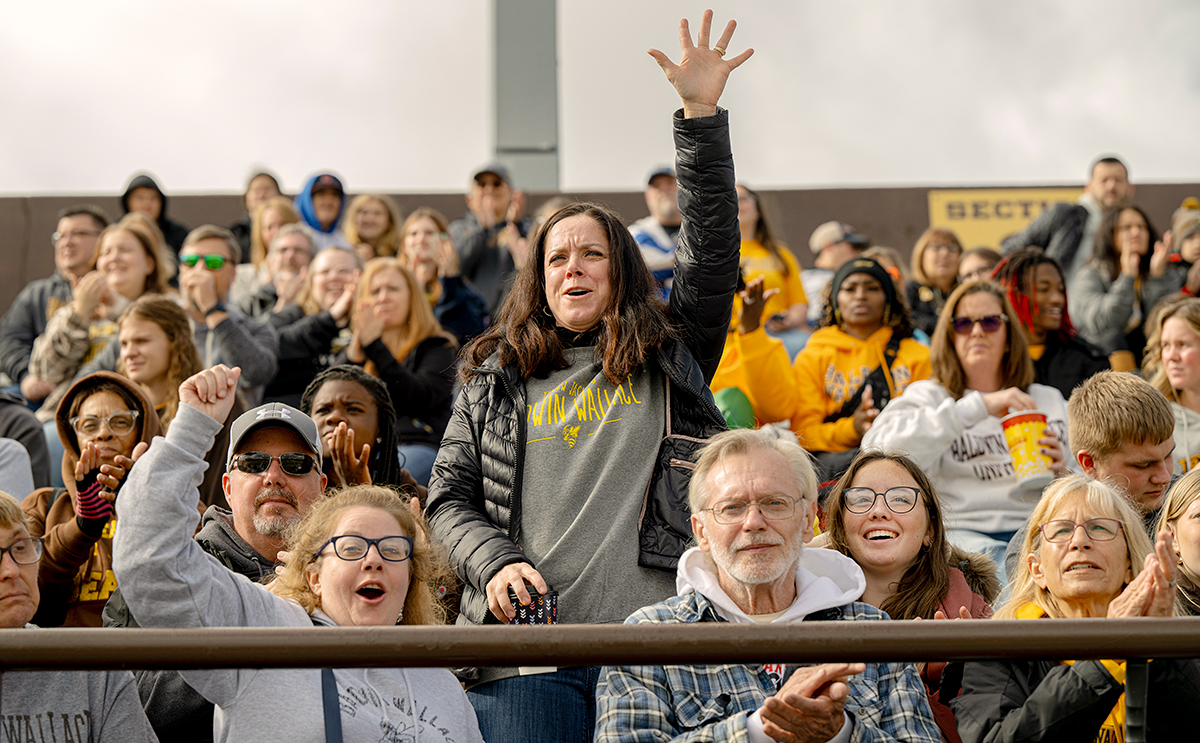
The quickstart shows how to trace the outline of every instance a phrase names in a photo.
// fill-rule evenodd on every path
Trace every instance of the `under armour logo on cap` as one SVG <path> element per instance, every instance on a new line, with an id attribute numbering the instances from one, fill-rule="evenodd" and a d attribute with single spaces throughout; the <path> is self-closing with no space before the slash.
<path id="1" fill-rule="evenodd" d="M 258 409 L 256 415 L 256 420 L 261 420 L 269 417 L 274 418 L 286 419 L 290 420 L 291 416 L 286 408 L 272 408 L 268 406 L 263 406 Z"/>

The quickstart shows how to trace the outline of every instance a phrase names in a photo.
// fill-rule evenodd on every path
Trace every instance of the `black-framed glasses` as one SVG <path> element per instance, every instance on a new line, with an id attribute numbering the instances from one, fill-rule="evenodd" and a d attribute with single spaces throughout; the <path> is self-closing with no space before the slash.
<path id="1" fill-rule="evenodd" d="M 52 242 L 56 244 L 63 241 L 68 241 L 74 238 L 93 238 L 99 235 L 99 231 L 89 230 L 76 230 L 65 232 L 55 232 L 51 234 Z"/>
<path id="2" fill-rule="evenodd" d="M 756 507 L 763 518 L 767 520 L 781 520 L 789 518 L 794 514 L 796 501 L 786 496 L 769 496 L 758 501 L 752 502 L 737 500 L 729 500 L 716 503 L 713 507 L 702 510 L 711 512 L 717 523 L 727 525 L 741 523 L 747 516 L 751 506 Z"/>
<path id="3" fill-rule="evenodd" d="M 345 561 L 358 561 L 365 558 L 371 545 L 375 546 L 381 558 L 390 562 L 402 562 L 408 560 L 413 552 L 414 541 L 411 537 L 397 535 L 373 539 L 357 535 L 341 535 L 332 537 L 314 554 L 313 561 L 320 557 L 326 546 L 332 545 L 336 556 Z"/>
<path id="4" fill-rule="evenodd" d="M 1112 541 L 1123 527 L 1122 523 L 1116 519 L 1104 518 L 1095 518 L 1082 523 L 1066 520 L 1055 520 L 1044 523 L 1039 528 L 1045 541 L 1052 543 L 1061 543 L 1069 541 L 1073 536 L 1077 528 L 1082 527 L 1088 538 L 1094 541 Z"/>
<path id="5" fill-rule="evenodd" d="M 228 259 L 221 255 L 216 254 L 212 254 L 201 256 L 197 254 L 186 254 L 179 257 L 180 263 L 188 267 L 195 267 L 202 259 L 206 268 L 214 271 L 222 268 Z"/>
<path id="6" fill-rule="evenodd" d="M 4 554 L 9 554 L 17 565 L 24 565 L 38 563 L 43 553 L 43 538 L 27 537 L 15 541 L 7 547 L 0 549 L 0 562 L 2 562 Z"/>
<path id="7" fill-rule="evenodd" d="M 69 422 L 77 434 L 90 436 L 98 433 L 102 424 L 107 426 L 113 435 L 122 436 L 131 432 L 135 425 L 139 412 L 135 410 L 121 410 L 104 417 L 89 415 L 78 416 L 70 418 Z"/>
<path id="8" fill-rule="evenodd" d="M 870 511 L 879 497 L 883 497 L 884 502 L 888 509 L 897 514 L 911 512 L 916 505 L 920 492 L 919 488 L 908 486 L 895 486 L 882 493 L 877 492 L 870 488 L 864 487 L 854 487 L 846 488 L 842 491 L 843 501 L 847 510 L 853 513 L 862 514 Z"/>
<path id="9" fill-rule="evenodd" d="M 952 327 L 956 333 L 965 335 L 971 333 L 976 323 L 979 324 L 982 330 L 986 333 L 991 333 L 1000 329 L 1003 324 L 1008 318 L 1004 315 L 989 315 L 977 318 L 959 317 L 952 318 Z"/>
<path id="10" fill-rule="evenodd" d="M 248 452 L 235 455 L 231 463 L 238 470 L 247 474 L 261 474 L 269 468 L 272 460 L 278 460 L 283 471 L 288 475 L 297 476 L 305 475 L 312 471 L 315 465 L 315 459 L 308 454 L 298 453 L 285 453 L 277 456 L 273 456 L 263 452 Z"/>

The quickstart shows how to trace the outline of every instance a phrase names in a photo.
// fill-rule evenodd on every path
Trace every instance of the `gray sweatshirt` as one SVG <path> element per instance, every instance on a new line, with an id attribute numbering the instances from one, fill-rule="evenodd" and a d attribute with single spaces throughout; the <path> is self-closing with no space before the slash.
<path id="1" fill-rule="evenodd" d="M 203 458 L 220 427 L 215 420 L 183 404 L 166 438 L 157 438 L 129 474 L 118 505 L 120 527 L 113 539 L 114 569 L 131 610 L 143 627 L 312 627 L 314 622 L 332 627 L 333 622 L 319 610 L 312 617 L 297 603 L 276 596 L 266 588 L 228 570 L 191 539 L 198 520 L 198 488 L 206 465 Z M 344 741 L 412 740 L 439 743 L 482 741 L 475 715 L 460 685 L 446 669 L 334 669 L 341 704 Z M 232 669 L 180 672 L 184 679 L 217 707 L 214 719 L 215 741 L 251 741 L 281 740 L 318 743 L 325 741 L 320 673 L 314 669 Z"/>
<path id="2" fill-rule="evenodd" d="M 4 673 L 0 696 L 0 741 L 70 741 L 106 743 L 137 743 L 157 740 L 142 709 L 133 678 L 129 671 L 10 671 Z M 35 625 L 26 625 L 27 629 L 36 630 Z"/>

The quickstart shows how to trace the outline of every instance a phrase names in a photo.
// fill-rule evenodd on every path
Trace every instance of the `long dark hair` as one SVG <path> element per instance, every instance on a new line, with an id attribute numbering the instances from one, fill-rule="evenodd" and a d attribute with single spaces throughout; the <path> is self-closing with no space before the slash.
<path id="1" fill-rule="evenodd" d="M 929 546 L 921 549 L 912 565 L 906 570 L 891 597 L 878 608 L 888 613 L 892 619 L 932 619 L 949 589 L 949 571 L 950 549 L 946 539 L 944 523 L 939 499 L 930 479 L 914 461 L 902 454 L 874 449 L 861 451 L 831 491 L 828 503 L 830 546 L 854 560 L 850 551 L 845 526 L 843 491 L 851 485 L 857 473 L 869 464 L 879 461 L 893 462 L 907 471 L 921 492 L 932 534 Z"/>
<path id="2" fill-rule="evenodd" d="M 592 203 L 573 203 L 555 212 L 537 232 L 531 243 L 527 260 L 516 276 L 512 290 L 491 327 L 465 348 L 461 377 L 465 381 L 474 377 L 482 363 L 495 352 L 503 366 L 516 365 L 523 380 L 567 368 L 563 342 L 556 331 L 556 323 L 547 304 L 544 265 L 547 237 L 556 224 L 580 214 L 594 219 L 606 234 L 609 245 L 609 277 L 612 287 L 612 300 L 596 328 L 595 361 L 601 364 L 606 377 L 613 385 L 619 385 L 643 363 L 649 350 L 657 347 L 674 334 L 666 305 L 658 299 L 655 284 L 636 243 L 617 215 L 605 207 Z"/>
<path id="3" fill-rule="evenodd" d="M 1062 266 L 1056 259 L 1047 255 L 1038 247 L 1026 247 L 1015 251 L 1001 261 L 993 270 L 992 279 L 1003 287 L 1016 314 L 1025 329 L 1033 331 L 1033 315 L 1039 311 L 1036 299 L 1035 277 L 1037 268 L 1042 265 L 1050 265 L 1054 267 L 1064 284 L 1064 302 L 1061 325 L 1057 333 L 1059 339 L 1064 341 L 1077 336 L 1077 331 L 1071 322 L 1067 308 L 1065 285 L 1066 279 Z"/>
<path id="4" fill-rule="evenodd" d="M 754 239 L 760 243 L 776 261 L 783 276 L 787 276 L 789 272 L 789 265 L 780 251 L 791 253 L 789 249 L 778 241 L 764 212 L 764 205 L 758 193 L 744 184 L 737 184 L 747 192 L 754 201 L 758 214 Z"/>
<path id="5" fill-rule="evenodd" d="M 362 386 L 374 400 L 378 415 L 377 428 L 380 440 L 376 442 L 357 442 L 372 444 L 369 465 L 373 484 L 400 489 L 403 483 L 397 450 L 398 442 L 395 428 L 396 412 L 388 390 L 382 381 L 355 365 L 339 365 L 322 370 L 306 388 L 301 398 L 301 411 L 311 417 L 315 396 L 327 381 L 352 381 Z"/>
<path id="6" fill-rule="evenodd" d="M 1105 270 L 1110 280 L 1114 280 L 1120 272 L 1120 252 L 1116 246 L 1115 235 L 1121 214 L 1127 210 L 1132 210 L 1140 214 L 1145 222 L 1148 235 L 1148 244 L 1146 252 L 1141 256 L 1139 267 L 1139 277 L 1144 278 L 1148 275 L 1154 246 L 1160 237 L 1149 216 L 1141 207 L 1130 205 L 1118 208 L 1106 215 L 1099 228 L 1095 237 L 1095 246 L 1092 260 Z"/>

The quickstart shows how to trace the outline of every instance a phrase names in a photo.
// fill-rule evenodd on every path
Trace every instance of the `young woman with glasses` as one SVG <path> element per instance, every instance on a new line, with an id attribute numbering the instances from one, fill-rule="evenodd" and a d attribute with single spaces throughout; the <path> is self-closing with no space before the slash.
<path id="1" fill-rule="evenodd" d="M 111 372 L 99 372 L 83 377 L 66 391 L 56 413 L 57 432 L 66 451 L 62 465 L 66 488 L 44 488 L 34 491 L 21 504 L 30 524 L 30 536 L 44 538 L 45 549 L 38 575 L 42 599 L 34 622 L 40 626 L 100 626 L 103 607 L 117 585 L 112 568 L 112 537 L 116 527 L 112 509 L 136 445 L 162 433 L 154 406 L 139 385 Z"/>
<path id="2" fill-rule="evenodd" d="M 1142 527 L 1142 518 L 1119 491 L 1104 483 L 1081 475 L 1062 478 L 1049 487 L 1031 515 L 1009 600 L 994 614 L 997 619 L 1124 618 L 1172 616 L 1176 560 L 1169 535 L 1161 532 L 1153 545 Z M 947 689 L 962 741 L 1124 741 L 1126 664 L 1123 660 L 1047 660 L 968 662 L 962 667 L 962 695 Z M 1194 660 L 1159 658 L 1149 664 L 1147 721 L 1151 740 L 1188 740 L 1195 732 L 1194 711 L 1200 703 L 1200 670 Z"/>
<path id="3" fill-rule="evenodd" d="M 1052 461 L 1055 474 L 1066 474 L 1067 428 L 1066 402 L 1059 390 L 1033 383 L 1034 375 L 1025 335 L 1002 289 L 990 282 L 974 282 L 961 286 L 952 293 L 936 326 L 931 351 L 932 377 L 912 385 L 881 412 L 863 438 L 862 448 L 886 446 L 906 451 L 940 487 L 947 514 L 949 541 L 966 550 L 985 553 L 1000 564 L 1007 544 L 1028 515 L 1039 494 L 1019 485 L 1000 419 L 1014 411 L 1036 410 L 1047 416 L 1047 434 L 1039 444 Z"/>
<path id="4" fill-rule="evenodd" d="M 854 560 L 863 570 L 867 584 L 861 600 L 887 612 L 892 619 L 989 618 L 992 613 L 990 605 L 1000 590 L 994 563 L 976 554 L 964 552 L 948 544 L 939 498 L 929 478 L 913 460 L 899 453 L 886 453 L 878 449 L 861 452 L 831 492 L 826 507 L 828 523 L 822 545 L 836 550 Z M 958 743 L 952 711 L 937 698 L 945 663 L 919 663 L 933 715 L 948 742 Z"/>
<path id="5" fill-rule="evenodd" d="M 930 228 L 923 233 L 914 247 L 911 260 L 911 270 L 913 278 L 906 286 L 906 298 L 912 313 L 913 324 L 927 334 L 932 334 L 946 299 L 958 283 L 960 257 L 963 252 L 963 245 L 952 231 L 942 228 Z"/>

